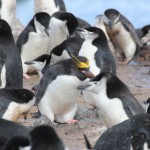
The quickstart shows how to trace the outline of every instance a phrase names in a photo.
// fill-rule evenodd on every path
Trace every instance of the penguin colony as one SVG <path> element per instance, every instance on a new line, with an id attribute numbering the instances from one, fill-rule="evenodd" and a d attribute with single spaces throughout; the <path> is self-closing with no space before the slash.
<path id="1" fill-rule="evenodd" d="M 67 145 L 64 144 L 53 128 L 47 124 L 52 123 L 54 126 L 61 123 L 69 124 L 78 122 L 75 116 L 78 110 L 78 99 L 82 92 L 85 103 L 99 109 L 103 121 L 107 129 L 99 138 L 94 146 L 91 146 L 89 141 L 86 135 L 84 135 L 87 149 L 102 150 L 150 150 L 150 98 L 145 102 L 149 107 L 145 110 L 142 106 L 131 92 L 128 87 L 117 75 L 117 64 L 121 62 L 126 65 L 131 62 L 142 47 L 149 45 L 149 25 L 145 26 L 138 32 L 129 20 L 117 10 L 113 9 L 107 9 L 104 13 L 97 16 L 97 21 L 95 25 L 91 25 L 82 19 L 67 11 L 63 0 L 46 0 L 40 1 L 35 0 L 35 14 L 28 24 L 20 34 L 15 42 L 13 34 L 12 35 L 15 15 L 16 1 L 14 0 L 10 2 L 5 0 L 0 0 L 1 11 L 0 30 L 0 122 L 0 150 L 68 150 Z M 33 106 L 37 107 L 38 112 L 35 116 L 39 121 L 43 116 L 44 122 L 38 122 L 38 125 L 31 128 L 19 124 L 18 120 L 23 116 L 25 120 L 28 119 L 28 114 Z M 29 73 L 35 71 L 39 74 L 39 81 L 36 86 L 35 92 L 24 88 L 24 83 L 27 79 L 31 80 Z M 14 12 L 9 15 L 12 10 Z"/>

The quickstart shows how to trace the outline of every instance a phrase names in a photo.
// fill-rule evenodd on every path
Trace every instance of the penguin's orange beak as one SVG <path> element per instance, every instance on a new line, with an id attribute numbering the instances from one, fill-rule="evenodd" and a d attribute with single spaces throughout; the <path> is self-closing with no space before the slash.
<path id="1" fill-rule="evenodd" d="M 86 78 L 94 78 L 96 76 L 90 71 L 82 70 L 84 71 L 80 71 L 88 77 Z"/>

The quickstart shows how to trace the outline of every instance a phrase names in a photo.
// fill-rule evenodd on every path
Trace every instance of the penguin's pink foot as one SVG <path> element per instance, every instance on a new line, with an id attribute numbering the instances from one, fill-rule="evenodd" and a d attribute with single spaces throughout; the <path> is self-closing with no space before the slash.
<path id="1" fill-rule="evenodd" d="M 68 124 L 73 124 L 77 122 L 78 122 L 78 120 L 72 119 L 66 122 Z"/>
<path id="2" fill-rule="evenodd" d="M 30 76 L 26 74 L 23 74 L 23 77 L 26 79 L 30 79 Z"/>

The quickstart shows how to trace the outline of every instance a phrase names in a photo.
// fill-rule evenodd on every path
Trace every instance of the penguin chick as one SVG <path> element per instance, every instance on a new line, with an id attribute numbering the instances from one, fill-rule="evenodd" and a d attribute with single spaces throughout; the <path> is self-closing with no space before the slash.
<path id="1" fill-rule="evenodd" d="M 84 56 L 88 58 L 90 65 L 90 69 L 94 75 L 96 75 L 103 71 L 106 71 L 111 72 L 114 74 L 116 74 L 116 68 L 115 61 L 112 55 L 108 46 L 107 38 L 102 30 L 96 27 L 91 27 L 87 28 L 84 29 L 82 28 L 77 28 L 77 30 L 79 33 L 85 40 L 82 45 L 81 49 L 79 51 L 79 56 Z"/>
<path id="2" fill-rule="evenodd" d="M 135 54 L 136 50 L 140 49 L 142 46 L 141 42 L 137 35 L 133 25 L 132 24 L 129 20 L 118 11 L 114 9 L 108 9 L 104 12 L 105 20 L 104 18 L 104 23 L 106 27 L 106 29 L 110 39 L 112 42 L 114 46 L 116 55 L 117 56 L 119 60 L 121 60 L 123 64 L 127 64 L 130 60 L 131 61 Z"/>
<path id="3" fill-rule="evenodd" d="M 33 60 L 24 62 L 26 65 L 30 65 L 35 68 L 36 71 L 38 72 L 40 79 L 43 77 L 43 73 L 46 72 L 43 70 L 47 70 L 46 69 L 50 64 L 50 55 L 46 54 L 44 54 L 38 57 Z"/>
<path id="4" fill-rule="evenodd" d="M 72 35 L 78 25 L 78 21 L 76 17 L 71 13 L 67 12 L 60 11 L 53 13 L 51 17 L 49 26 L 50 28 L 49 46 L 49 48 L 48 53 L 49 55 L 53 48 L 54 48 L 58 45 L 62 43 L 65 40 Z"/>
<path id="5" fill-rule="evenodd" d="M 94 150 L 109 150 L 107 149 L 116 150 L 149 150 L 150 148 L 150 131 L 149 133 L 150 125 L 150 115 L 145 113 L 143 114 L 139 114 L 121 123 L 110 128 L 100 136 L 100 137 L 97 141 L 94 147 Z M 88 149 L 92 149 L 93 148 L 88 146 Z"/>
<path id="6" fill-rule="evenodd" d="M 54 121 L 60 123 L 73 123 L 77 121 L 72 119 L 74 118 L 76 112 L 77 104 L 77 99 L 81 93 L 75 88 L 79 85 L 88 77 L 93 77 L 93 74 L 89 72 L 89 63 L 87 59 L 88 58 L 83 57 L 79 56 L 81 57 L 75 57 L 61 61 L 49 67 L 44 74 L 42 79 L 41 80 L 37 90 L 36 97 L 36 102 L 38 106 L 39 110 L 41 114 L 47 116 L 53 124 Z"/>
<path id="7" fill-rule="evenodd" d="M 102 118 L 107 128 L 109 128 L 130 118 L 138 114 L 143 113 L 145 112 L 143 108 L 127 87 L 119 78 L 112 74 L 107 72 L 102 72 L 94 78 L 87 82 L 88 83 L 81 84 L 78 88 L 78 89 L 88 91 L 93 93 L 96 94 L 95 102 L 97 107 L 99 108 L 101 112 Z"/>
<path id="8" fill-rule="evenodd" d="M 22 88 L 23 86 L 23 82 L 21 58 L 17 47 L 14 40 L 11 29 L 9 25 L 6 21 L 1 19 L 0 22 L 0 88 Z"/>
<path id="9" fill-rule="evenodd" d="M 35 103 L 35 99 L 34 94 L 30 91 L 26 89 L 0 89 L 0 117 L 5 119 L 13 121 L 17 121 L 22 114 L 26 120 L 27 114 L 30 110 L 34 104 Z"/>
<path id="10" fill-rule="evenodd" d="M 28 138 L 29 137 L 30 129 L 24 126 L 14 122 L 0 118 L 0 146 L 2 146 L 8 142 L 8 141 L 14 137 L 24 137 Z"/>
<path id="11" fill-rule="evenodd" d="M 30 134 L 31 138 L 32 148 L 32 150 L 67 150 L 64 145 L 60 138 L 58 136 L 54 129 L 52 127 L 44 125 L 40 126 L 39 126 L 33 129 Z"/>
<path id="12" fill-rule="evenodd" d="M 54 64 L 59 61 L 70 58 L 71 58 L 73 54 L 73 56 L 78 56 L 79 52 L 80 49 L 84 41 L 85 40 L 79 37 L 70 37 L 60 44 L 53 49 L 50 54 L 51 60 L 52 63 Z"/>
<path id="13" fill-rule="evenodd" d="M 37 0 L 34 0 L 34 10 L 35 14 L 39 12 L 45 12 L 49 14 L 50 15 L 51 15 L 56 12 L 59 11 L 64 11 L 64 12 L 66 11 L 66 7 L 64 1 L 62 0 L 39 0 L 41 1 Z"/>
<path id="14" fill-rule="evenodd" d="M 49 24 L 50 18 L 49 14 L 42 12 L 35 14 L 31 21 L 30 21 L 26 27 L 19 36 L 17 40 L 17 46 L 20 52 L 21 57 L 22 61 L 23 70 L 24 76 L 25 78 L 29 78 L 26 73 L 35 69 L 30 66 L 23 63 L 26 61 L 29 61 L 34 59 L 43 54 L 48 54 L 49 40 Z"/>

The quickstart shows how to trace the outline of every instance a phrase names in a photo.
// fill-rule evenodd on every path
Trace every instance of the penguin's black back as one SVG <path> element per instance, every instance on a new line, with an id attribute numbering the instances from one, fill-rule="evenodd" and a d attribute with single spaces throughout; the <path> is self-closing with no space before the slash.
<path id="1" fill-rule="evenodd" d="M 42 125 L 44 126 L 40 126 L 33 129 L 30 134 L 32 141 L 31 140 L 32 146 L 32 150 L 63 150 L 65 149 L 63 144 L 59 137 L 57 135 L 55 131 L 52 127 L 48 126 L 44 125 L 46 126 Z"/>
<path id="2" fill-rule="evenodd" d="M 22 125 L 20 125 L 14 122 L 3 119 L 0 118 L 0 146 L 1 146 L 8 140 L 15 136 L 20 136 L 29 137 L 29 134 L 30 130 L 26 127 Z"/>
<path id="3" fill-rule="evenodd" d="M 2 54 L 6 56 L 3 56 L 2 59 L 5 57 L 6 58 L 5 62 L 6 72 L 6 88 L 22 88 L 23 86 L 23 77 L 22 64 L 20 55 L 17 47 L 16 47 L 14 39 L 12 34 L 11 29 L 7 22 L 1 19 L 0 22 L 0 53 L 4 53 Z"/>

